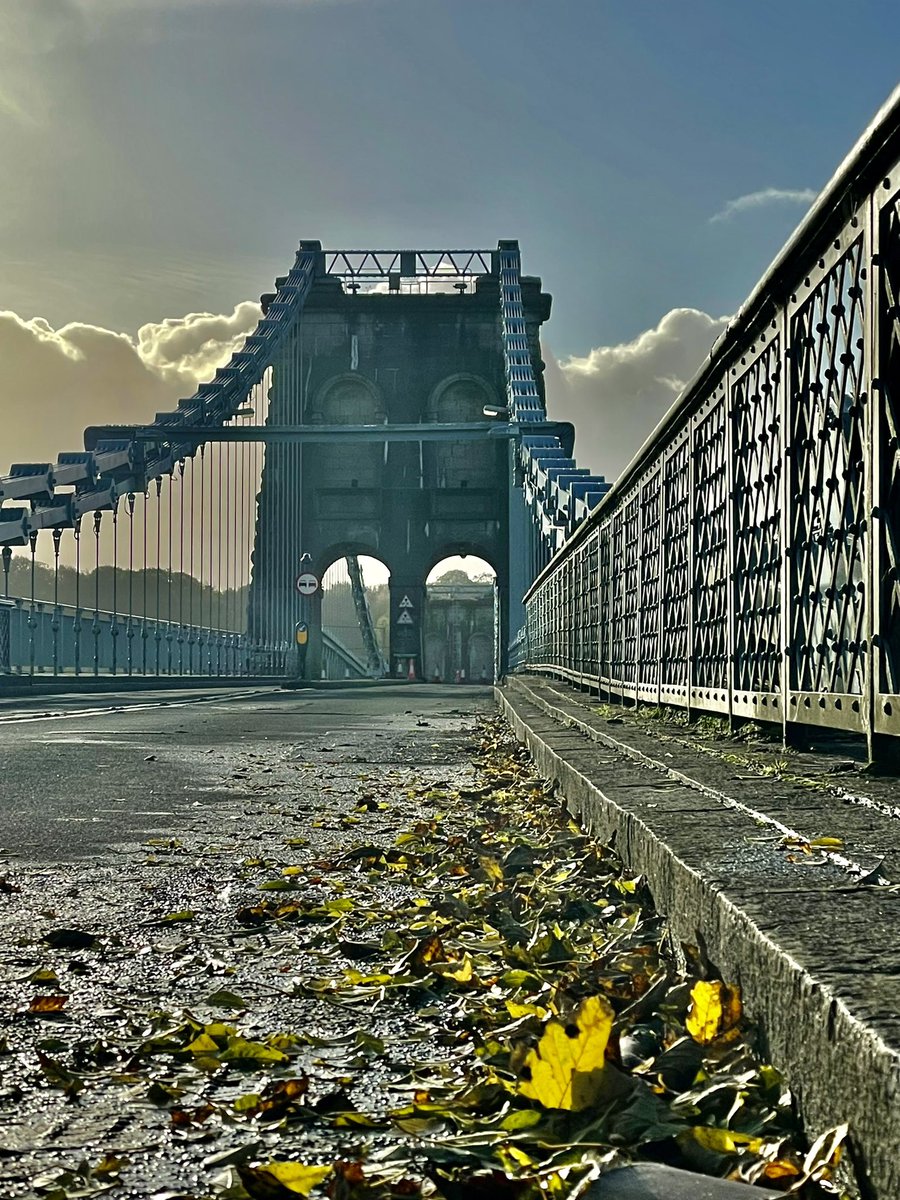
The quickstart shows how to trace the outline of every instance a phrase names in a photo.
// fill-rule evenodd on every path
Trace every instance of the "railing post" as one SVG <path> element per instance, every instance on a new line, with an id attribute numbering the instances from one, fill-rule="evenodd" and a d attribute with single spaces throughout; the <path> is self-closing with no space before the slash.
<path id="1" fill-rule="evenodd" d="M 886 630 L 882 626 L 891 617 L 885 606 L 882 579 L 889 578 L 890 564 L 886 552 L 887 522 L 900 520 L 889 511 L 890 497 L 884 495 L 886 485 L 883 456 L 897 454 L 896 448 L 883 444 L 883 412 L 891 398 L 881 377 L 888 357 L 884 339 L 890 338 L 887 290 L 882 242 L 883 224 L 879 195 L 896 191 L 896 181 L 887 176 L 869 198 L 866 215 L 869 255 L 864 305 L 867 322 L 865 354 L 868 361 L 867 377 L 870 384 L 865 407 L 866 467 L 867 482 L 865 508 L 869 538 L 869 567 L 865 578 L 866 598 L 867 685 L 864 700 L 868 760 L 874 763 L 882 760 L 895 765 L 900 750 L 897 737 L 875 731 L 881 715 L 879 699 L 886 676 L 884 664 Z M 893 390 L 900 391 L 896 382 Z"/>

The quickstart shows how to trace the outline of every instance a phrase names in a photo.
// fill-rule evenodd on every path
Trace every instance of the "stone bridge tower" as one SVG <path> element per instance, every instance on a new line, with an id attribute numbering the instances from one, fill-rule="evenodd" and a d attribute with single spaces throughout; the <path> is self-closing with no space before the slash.
<path id="1" fill-rule="evenodd" d="M 301 554 L 310 554 L 309 568 L 320 577 L 335 560 L 352 553 L 378 557 L 390 571 L 390 673 L 421 677 L 425 580 L 432 567 L 447 555 L 472 554 L 483 558 L 496 570 L 502 614 L 510 580 L 510 507 L 515 506 L 512 522 L 521 521 L 526 508 L 514 479 L 509 439 L 487 437 L 492 420 L 484 415 L 485 406 L 506 404 L 498 269 L 456 286 L 425 292 L 391 277 L 388 290 L 367 290 L 324 272 L 325 254 L 282 367 L 273 370 L 267 423 L 277 426 L 385 426 L 385 441 L 321 441 L 268 444 L 259 499 L 251 606 L 251 633 L 260 639 L 289 636 L 302 608 L 292 590 Z M 485 424 L 485 440 L 452 441 L 398 440 L 390 435 L 396 425 L 474 423 Z M 551 307 L 538 279 L 525 278 L 522 290 L 535 373 L 542 391 L 539 330 Z M 315 678 L 320 664 L 321 591 L 302 611 L 311 631 L 307 673 Z M 270 613 L 285 627 L 272 630 Z"/>

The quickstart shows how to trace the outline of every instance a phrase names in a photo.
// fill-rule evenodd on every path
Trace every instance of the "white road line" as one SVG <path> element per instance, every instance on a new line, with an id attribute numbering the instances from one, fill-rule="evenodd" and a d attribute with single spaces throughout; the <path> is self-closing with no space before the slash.
<path id="1" fill-rule="evenodd" d="M 5 715 L 0 714 L 0 724 L 9 724 L 51 720 L 59 720 L 135 712 L 164 708 L 177 708 L 200 704 L 220 702 L 272 694 L 273 689 L 261 689 L 251 691 L 229 692 L 218 694 L 204 694 L 183 700 L 165 700 L 132 704 L 126 704 L 62 711 L 45 711 L 33 714 L 22 712 Z"/>

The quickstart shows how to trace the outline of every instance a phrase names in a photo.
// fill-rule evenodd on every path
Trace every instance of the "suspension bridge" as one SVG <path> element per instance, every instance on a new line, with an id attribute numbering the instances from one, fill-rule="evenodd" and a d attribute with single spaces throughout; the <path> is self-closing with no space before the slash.
<path id="1" fill-rule="evenodd" d="M 862 1195 L 891 1198 L 900 1190 L 894 879 L 900 877 L 895 784 L 888 775 L 900 745 L 900 87 L 857 142 L 673 406 L 614 484 L 575 462 L 575 428 L 547 412 L 539 336 L 552 304 L 539 278 L 525 274 L 515 240 L 476 250 L 333 250 L 302 240 L 291 268 L 262 299 L 259 325 L 208 384 L 141 425 L 97 422 L 74 451 L 48 445 L 46 462 L 13 464 L 0 479 L 0 685 L 68 688 L 156 686 L 166 699 L 101 711 L 72 698 L 51 714 L 30 707 L 0 719 L 15 766 L 3 838 L 59 853 L 50 820 L 111 821 L 148 833 L 176 814 L 146 810 L 144 795 L 159 785 L 201 807 L 221 783 L 202 753 L 217 755 L 239 781 L 272 757 L 272 740 L 281 737 L 292 770 L 300 737 L 323 778 L 335 763 L 406 764 L 413 752 L 438 776 L 447 769 L 435 723 L 464 724 L 451 695 L 428 688 L 428 639 L 441 638 L 437 605 L 429 615 L 425 580 L 448 555 L 476 555 L 493 567 L 495 698 L 578 817 L 616 842 L 630 868 L 645 875 L 675 937 L 740 985 L 813 1130 L 850 1120 L 853 1164 Z M 725 754 L 671 734 L 673 712 L 680 730 L 704 715 L 726 736 L 746 725 L 797 751 L 791 770 L 752 747 Z M 327 570 L 345 562 L 362 651 L 354 652 L 328 624 L 320 586 Z M 277 692 L 269 685 L 381 675 L 413 686 L 339 689 L 335 699 Z M 378 637 L 359 560 L 375 557 L 390 571 L 387 639 Z M 484 589 L 442 590 L 441 612 L 466 610 L 465 638 L 483 641 Z M 118 799 L 97 809 L 93 744 L 114 762 Z M 609 705 L 668 715 L 664 733 L 610 714 Z M 235 705 L 177 699 L 180 689 L 225 685 Z M 90 717 L 94 736 L 49 736 L 37 725 Z M 186 749 L 133 760 L 136 737 Z M 472 714 L 490 695 L 462 692 Z M 323 807 L 334 800 L 317 775 Z"/>
<path id="2" fill-rule="evenodd" d="M 209 383 L 143 425 L 98 424 L 85 430 L 84 447 L 13 466 L 0 479 L 3 605 L 0 609 L 0 667 L 21 675 L 265 678 L 384 672 L 407 679 L 421 678 L 425 576 L 446 554 L 473 553 L 490 563 L 497 574 L 497 675 L 525 667 L 566 677 L 603 695 L 780 724 L 788 741 L 797 726 L 833 727 L 864 735 L 874 756 L 900 734 L 900 537 L 898 529 L 898 291 L 900 287 L 900 104 L 895 94 L 853 149 L 666 417 L 612 487 L 573 458 L 574 429 L 547 416 L 539 335 L 552 303 L 537 278 L 523 275 L 518 243 L 503 240 L 492 250 L 344 251 L 303 240 L 291 268 L 262 299 L 260 324 Z M 357 658 L 322 626 L 321 576 L 342 557 L 350 562 L 365 655 Z M 368 553 L 390 569 L 390 645 L 376 645 L 356 559 Z M 295 644 L 299 624 L 309 631 L 302 662 Z M 298 592 L 299 575 L 312 577 L 314 591 Z"/>

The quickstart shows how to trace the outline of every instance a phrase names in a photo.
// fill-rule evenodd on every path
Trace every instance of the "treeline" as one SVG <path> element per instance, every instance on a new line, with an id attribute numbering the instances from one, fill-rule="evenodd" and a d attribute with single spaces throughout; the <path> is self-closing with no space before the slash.
<path id="1" fill-rule="evenodd" d="M 149 568 L 132 571 L 105 565 L 96 570 L 76 572 L 74 568 L 60 565 L 56 581 L 53 568 L 39 561 L 34 562 L 33 596 L 36 600 L 73 606 L 80 605 L 81 609 L 115 612 L 198 626 L 241 631 L 246 627 L 248 587 L 218 590 L 187 574 Z M 29 600 L 32 595 L 32 568 L 30 560 L 13 558 L 8 577 L 9 597 Z M 0 586 L 5 582 L 0 573 Z"/>

